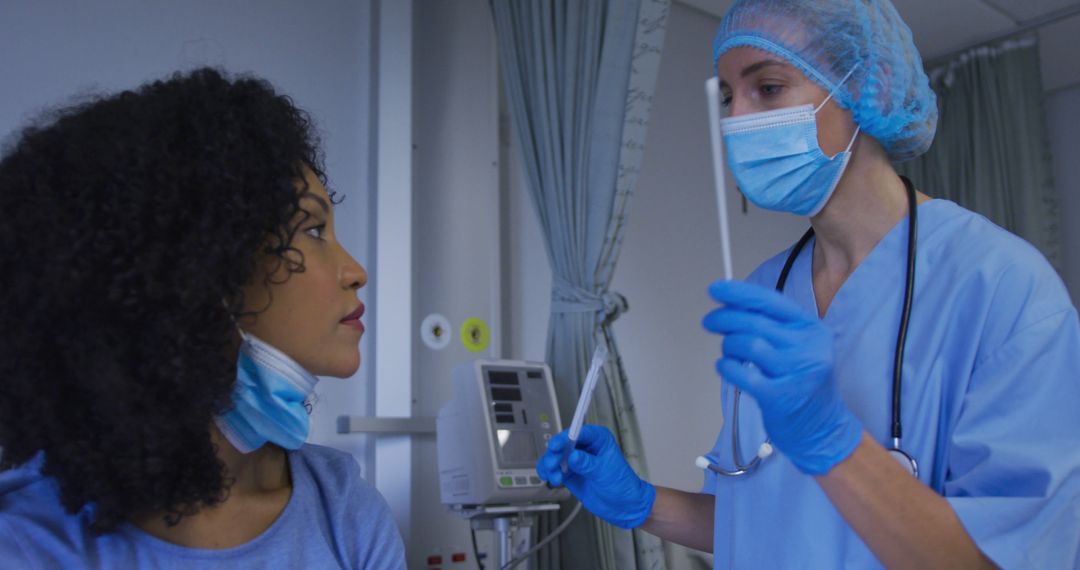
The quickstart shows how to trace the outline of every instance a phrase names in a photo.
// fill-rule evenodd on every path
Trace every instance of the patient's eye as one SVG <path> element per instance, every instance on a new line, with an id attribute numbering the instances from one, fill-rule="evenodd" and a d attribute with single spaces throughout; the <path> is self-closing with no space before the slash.
<path id="1" fill-rule="evenodd" d="M 313 226 L 304 230 L 304 233 L 312 237 L 321 241 L 325 241 L 324 232 L 325 232 L 326 224 L 318 224 L 320 225 Z"/>

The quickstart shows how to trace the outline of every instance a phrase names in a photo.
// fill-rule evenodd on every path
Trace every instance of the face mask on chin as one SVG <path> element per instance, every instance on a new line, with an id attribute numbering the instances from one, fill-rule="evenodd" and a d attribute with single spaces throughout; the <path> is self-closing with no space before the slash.
<path id="1" fill-rule="evenodd" d="M 250 453 L 269 442 L 290 450 L 299 449 L 306 441 L 309 431 L 309 412 L 318 378 L 310 373 L 290 357 L 271 345 L 238 327 L 242 338 L 237 365 L 237 380 L 232 398 L 234 406 L 214 421 L 228 441 L 241 453 Z"/>

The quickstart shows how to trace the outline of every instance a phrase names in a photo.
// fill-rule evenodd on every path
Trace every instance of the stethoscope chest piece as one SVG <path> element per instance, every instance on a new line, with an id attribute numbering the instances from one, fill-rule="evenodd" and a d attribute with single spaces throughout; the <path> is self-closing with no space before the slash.
<path id="1" fill-rule="evenodd" d="M 918 465 L 915 459 L 909 454 L 898 447 L 892 447 L 887 449 L 887 451 L 891 457 L 895 460 L 912 476 L 918 478 Z"/>

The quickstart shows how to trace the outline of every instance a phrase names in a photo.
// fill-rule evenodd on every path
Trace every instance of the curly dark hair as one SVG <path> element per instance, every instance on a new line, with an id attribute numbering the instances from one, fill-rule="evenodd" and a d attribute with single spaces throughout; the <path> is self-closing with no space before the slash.
<path id="1" fill-rule="evenodd" d="M 0 157 L 0 268 L 0 426 L 1 470 L 19 465 L 44 451 L 43 474 L 57 478 L 64 507 L 74 514 L 87 506 L 92 529 L 105 533 L 136 514 L 163 512 L 171 523 L 225 499 L 230 482 L 210 438 L 211 419 L 228 408 L 235 381 L 237 338 L 231 319 L 243 304 L 241 289 L 255 281 L 257 262 L 261 254 L 276 255 L 290 272 L 303 271 L 303 259 L 290 247 L 300 209 L 298 187 L 306 166 L 324 181 L 321 153 L 311 118 L 264 80 L 203 68 L 49 113 L 15 137 Z"/>

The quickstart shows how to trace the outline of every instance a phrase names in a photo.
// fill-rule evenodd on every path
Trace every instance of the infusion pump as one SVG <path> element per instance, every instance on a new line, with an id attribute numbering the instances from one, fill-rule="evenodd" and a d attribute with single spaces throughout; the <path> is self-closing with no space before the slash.
<path id="1" fill-rule="evenodd" d="M 547 364 L 512 360 L 476 360 L 459 365 L 453 370 L 454 398 L 439 411 L 436 424 L 439 477 L 442 503 L 449 506 L 470 506 L 559 501 L 569 499 L 569 493 L 563 488 L 550 489 L 537 476 L 534 465 L 546 450 L 547 441 L 562 429 L 550 371 Z"/>

